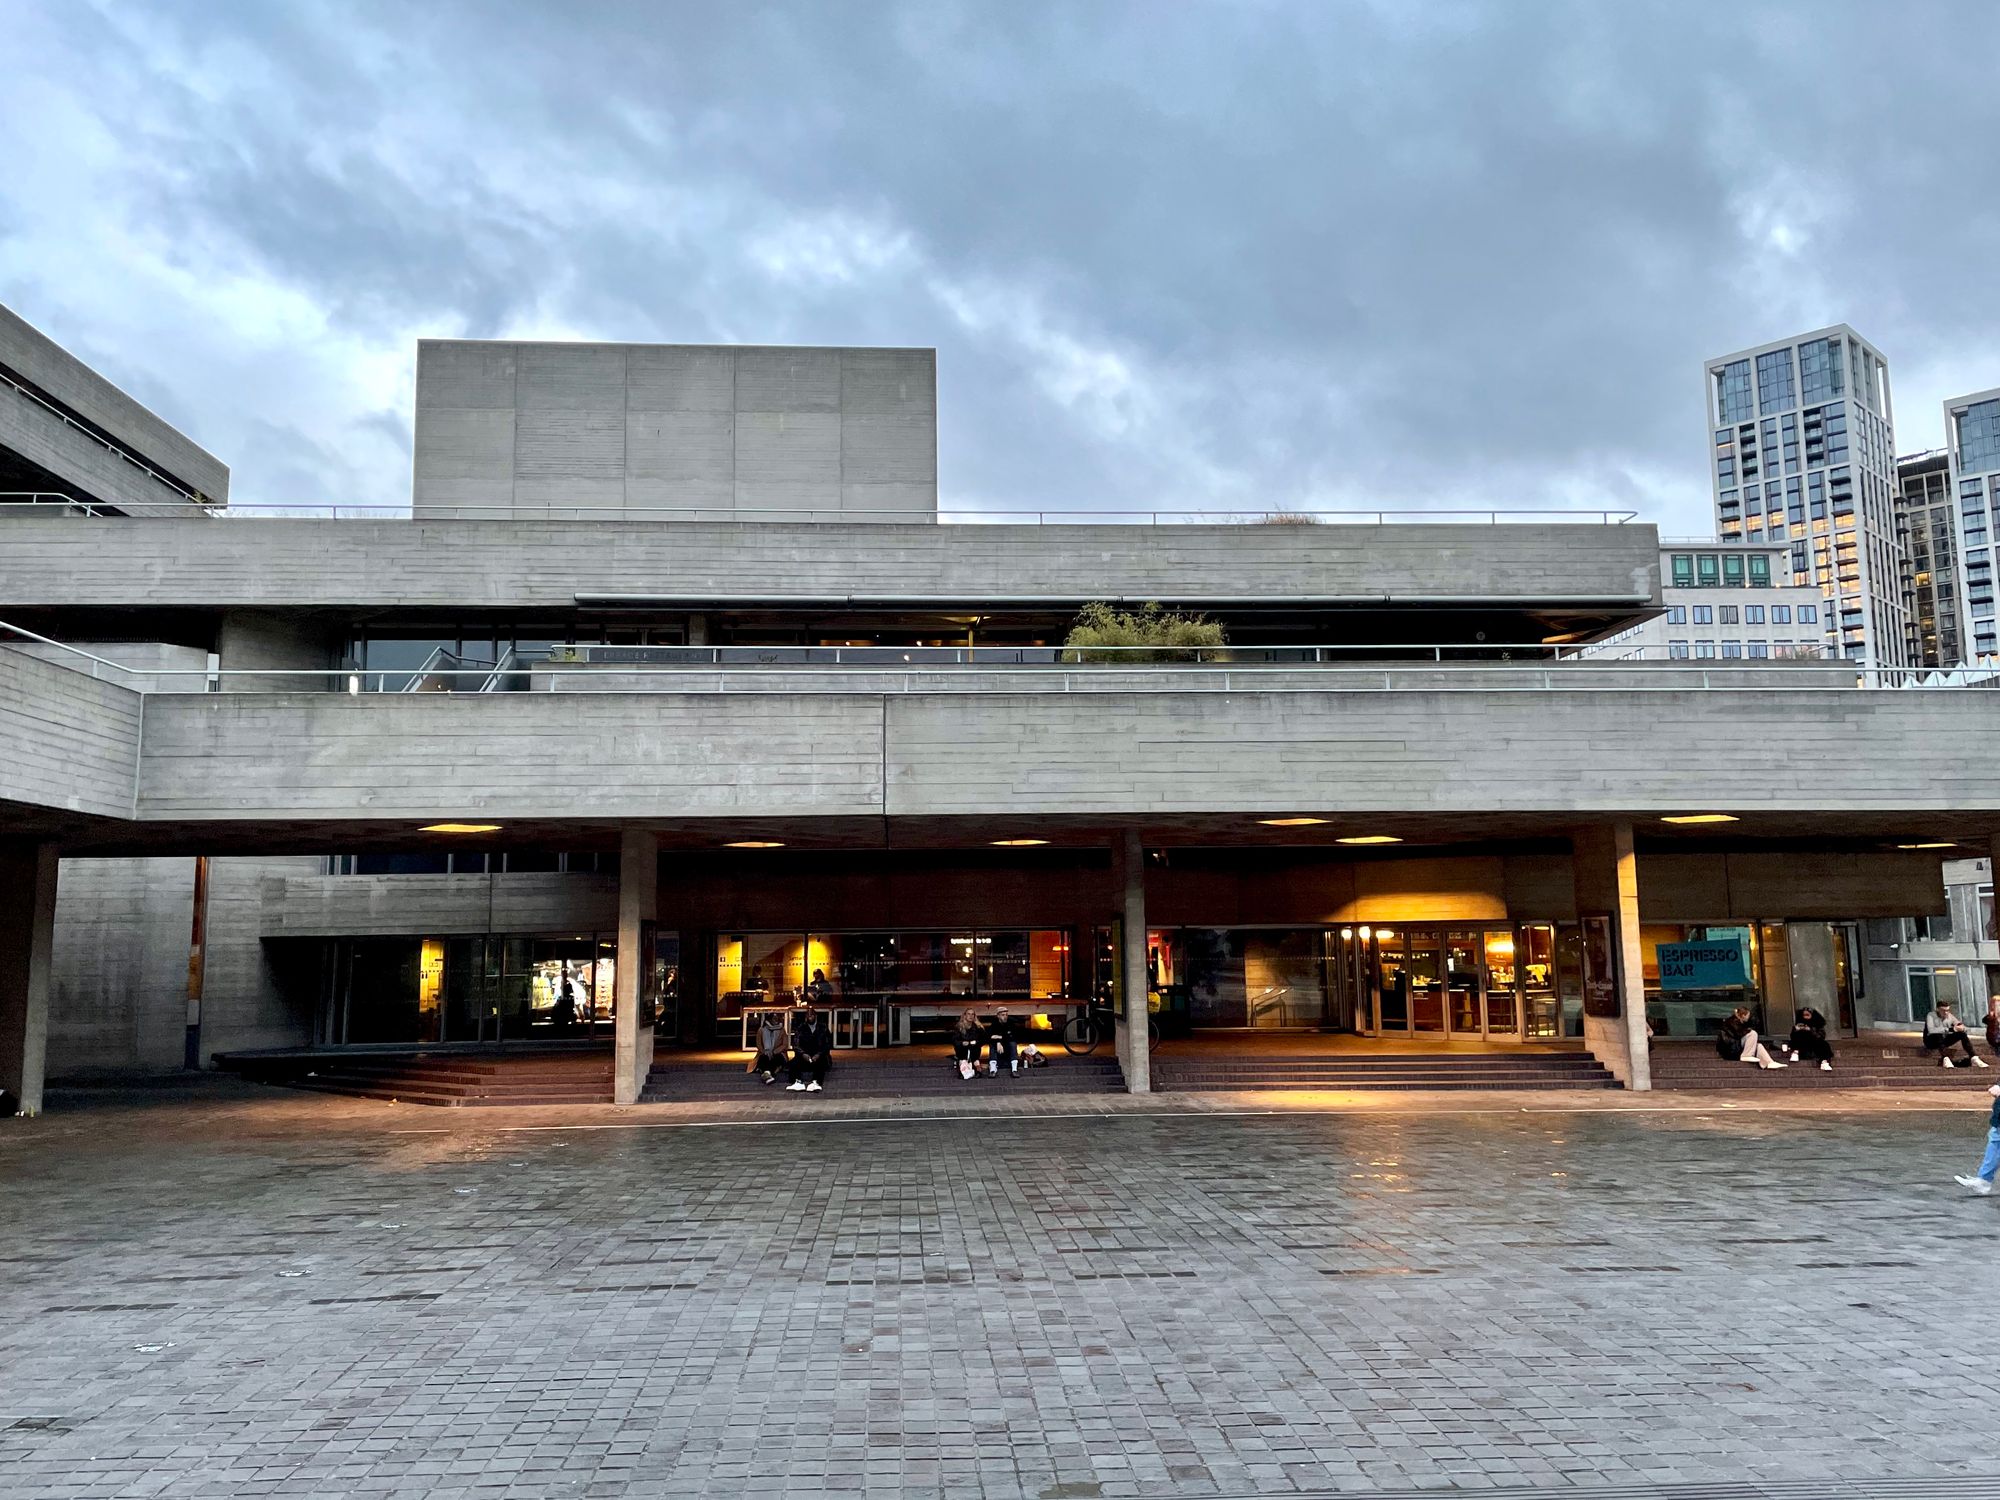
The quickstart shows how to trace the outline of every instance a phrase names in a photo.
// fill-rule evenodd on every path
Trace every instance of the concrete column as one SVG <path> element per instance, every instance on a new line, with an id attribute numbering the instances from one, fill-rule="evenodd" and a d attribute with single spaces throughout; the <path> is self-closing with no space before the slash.
<path id="1" fill-rule="evenodd" d="M 41 1112 L 45 1071 L 58 867 L 55 844 L 0 845 L 0 1087 L 16 1098 L 22 1114 L 32 1116 Z"/>
<path id="2" fill-rule="evenodd" d="M 1632 824 L 1621 822 L 1574 830 L 1572 840 L 1575 897 L 1579 916 L 1610 914 L 1621 1015 L 1615 1018 L 1584 1017 L 1585 1041 L 1591 1052 L 1627 1087 L 1636 1091 L 1650 1090 L 1650 1054 L 1644 1007 L 1643 956 L 1640 940 L 1638 883 Z"/>
<path id="3" fill-rule="evenodd" d="M 615 1037 L 614 1099 L 621 1106 L 637 1102 L 652 1063 L 653 1037 L 650 1015 L 641 1026 L 640 1006 L 644 977 L 653 960 L 641 938 L 656 922 L 657 902 L 658 840 L 650 831 L 627 829 L 621 841 L 618 933 L 615 978 Z"/>
<path id="4" fill-rule="evenodd" d="M 1150 1049 L 1148 1033 L 1148 965 L 1144 851 L 1138 831 L 1128 829 L 1121 837 L 1119 863 L 1122 888 L 1122 940 L 1121 969 L 1123 982 L 1121 1035 L 1124 1043 L 1120 1057 L 1128 1091 L 1135 1094 L 1150 1093 Z"/>

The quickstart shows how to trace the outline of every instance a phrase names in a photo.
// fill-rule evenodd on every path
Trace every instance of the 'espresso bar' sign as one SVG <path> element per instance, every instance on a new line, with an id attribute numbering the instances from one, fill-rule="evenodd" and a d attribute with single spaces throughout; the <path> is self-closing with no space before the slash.
<path id="1" fill-rule="evenodd" d="M 1745 989 L 1750 986 L 1749 953 L 1740 939 L 1677 943 L 1661 943 L 1656 950 L 1661 991 Z"/>

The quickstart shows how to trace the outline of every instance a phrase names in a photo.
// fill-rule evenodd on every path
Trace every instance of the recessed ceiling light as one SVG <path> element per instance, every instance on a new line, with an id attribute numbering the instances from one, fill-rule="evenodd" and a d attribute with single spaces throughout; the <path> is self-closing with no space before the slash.
<path id="1" fill-rule="evenodd" d="M 1296 817 L 1266 818 L 1257 820 L 1261 825 L 1280 827 L 1295 827 L 1319 825 L 1327 823 L 1329 819 L 1310 816 L 1298 816 Z"/>
<path id="2" fill-rule="evenodd" d="M 995 847 L 1022 847 L 1046 845 L 1049 841 L 1044 839 L 1036 838 L 1015 838 L 1011 839 L 1001 839 L 990 841 Z"/>
<path id="3" fill-rule="evenodd" d="M 1661 821 L 1669 824 L 1688 825 L 1734 823 L 1739 820 L 1733 815 L 1714 813 L 1700 814 L 1672 815 L 1662 817 Z"/>
<path id="4" fill-rule="evenodd" d="M 1903 843 L 1894 846 L 1901 850 L 1927 850 L 1952 848 L 1957 847 L 1955 843 L 1950 841 Z"/>
<path id="5" fill-rule="evenodd" d="M 786 847 L 784 843 L 776 841 L 744 840 L 728 842 L 724 847 L 740 849 L 769 849 Z"/>
<path id="6" fill-rule="evenodd" d="M 1344 845 L 1380 845 L 1397 844 L 1403 841 L 1398 836 L 1378 835 L 1349 836 L 1336 839 L 1337 843 Z"/>
<path id="7" fill-rule="evenodd" d="M 453 834 L 480 834 L 500 831 L 502 825 L 487 823 L 471 823 L 446 822 L 423 826 L 420 831 L 428 833 Z"/>

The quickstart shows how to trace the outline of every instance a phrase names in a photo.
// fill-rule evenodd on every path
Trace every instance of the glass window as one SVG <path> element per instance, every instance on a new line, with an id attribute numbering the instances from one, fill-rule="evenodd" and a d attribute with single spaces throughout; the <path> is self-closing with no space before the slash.
<path id="1" fill-rule="evenodd" d="M 1972 404 L 1963 413 L 1954 413 L 1952 418 L 1960 473 L 1976 474 L 2000 470 L 2000 398 Z"/>
<path id="2" fill-rule="evenodd" d="M 1743 655 L 1743 646 L 1741 642 L 1730 641 L 1722 643 L 1721 652 L 1723 659 L 1741 659 Z"/>
<path id="3" fill-rule="evenodd" d="M 1671 561 L 1672 579 L 1676 586 L 1692 586 L 1694 581 L 1694 560 L 1691 554 L 1673 554 Z"/>
<path id="4" fill-rule="evenodd" d="M 1724 605 L 1719 607 L 1718 616 L 1718 622 L 1722 624 L 1738 624 L 1739 607 L 1732 605 Z"/>
<path id="5" fill-rule="evenodd" d="M 1743 624 L 1765 624 L 1765 607 L 1757 605 L 1743 606 Z"/>
<path id="6" fill-rule="evenodd" d="M 1669 659 L 1686 659 L 1690 656 L 1689 644 L 1688 640 L 1671 640 L 1669 644 Z"/>
<path id="7" fill-rule="evenodd" d="M 1714 620 L 1714 607 L 1709 605 L 1697 605 L 1692 608 L 1693 618 L 1693 623 L 1702 624 L 1712 624 Z"/>
<path id="8" fill-rule="evenodd" d="M 1714 659 L 1716 655 L 1716 643 L 1711 640 L 1695 641 L 1695 655 L 1697 659 Z"/>
<path id="9" fill-rule="evenodd" d="M 1759 588 L 1771 586 L 1771 560 L 1769 555 L 1751 555 L 1747 560 L 1750 586 Z M 1791 488 L 1792 493 L 1797 494 L 1795 480 Z"/>
<path id="10" fill-rule="evenodd" d="M 1797 607 L 1797 621 L 1802 624 L 1817 623 L 1818 619 L 1818 611 L 1817 606 L 1810 604 L 1803 604 Z"/>
<path id="11" fill-rule="evenodd" d="M 1687 623 L 1687 606 L 1681 605 L 1668 606 L 1667 619 L 1669 624 L 1682 624 Z"/>
<path id="12" fill-rule="evenodd" d="M 1716 420 L 1723 423 L 1739 423 L 1752 416 L 1752 390 L 1750 364 L 1749 360 L 1738 360 L 1731 363 L 1714 372 L 1713 378 L 1716 407 Z"/>
<path id="13" fill-rule="evenodd" d="M 1791 624 L 1791 607 L 1786 605 L 1773 605 L 1770 609 L 1770 619 L 1772 624 Z"/>
<path id="14" fill-rule="evenodd" d="M 1715 554 L 1702 554 L 1696 559 L 1698 584 L 1703 587 L 1713 587 L 1719 583 L 1719 561 Z"/>
<path id="15" fill-rule="evenodd" d="M 1745 574 L 1744 567 L 1744 558 L 1740 555 L 1726 555 L 1721 559 L 1723 581 L 1726 586 L 1735 587 L 1743 586 Z"/>
<path id="16" fill-rule="evenodd" d="M 1748 645 L 1748 656 L 1753 659 L 1767 659 L 1770 654 L 1769 643 L 1762 641 L 1750 641 Z"/>
<path id="17" fill-rule="evenodd" d="M 1954 967 L 1938 967 L 1926 969 L 1911 968 L 1907 973 L 1911 1020 L 1919 1022 L 1940 1003 L 1949 1003 L 1956 1009 L 1960 1001 L 1958 974 Z"/>
<path id="18" fill-rule="evenodd" d="M 1807 342 L 1798 345 L 1801 398 L 1808 403 L 1820 402 L 1841 394 L 1843 389 L 1841 354 L 1839 340 L 1831 337 Z"/>
<path id="19" fill-rule="evenodd" d="M 1768 413 L 1792 407 L 1796 402 L 1791 350 L 1787 348 L 1770 352 L 1756 357 L 1759 412 Z"/>

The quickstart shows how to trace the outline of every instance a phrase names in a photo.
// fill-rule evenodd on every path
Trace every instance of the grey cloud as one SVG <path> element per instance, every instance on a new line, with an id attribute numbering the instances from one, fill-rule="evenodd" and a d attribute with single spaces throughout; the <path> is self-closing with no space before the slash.
<path id="1" fill-rule="evenodd" d="M 38 56 L 0 65 L 74 82 L 70 104 L 126 146 L 18 198 L 0 184 L 0 296 L 25 283 L 65 303 L 62 268 L 28 263 L 78 193 L 112 204 L 134 231 L 169 234 L 191 259 L 324 311 L 330 339 L 309 379 L 232 387 L 227 329 L 210 329 L 195 431 L 242 435 L 238 493 L 333 484 L 400 496 L 407 464 L 352 435 L 392 400 L 356 350 L 405 358 L 417 333 L 567 332 L 605 338 L 935 343 L 941 352 L 941 464 L 948 502 L 1009 507 L 1634 505 L 1678 532 L 1707 526 L 1699 361 L 1820 321 L 1850 320 L 1923 381 L 1923 401 L 1898 386 L 1907 447 L 1936 439 L 1936 388 L 2000 385 L 2000 310 L 1979 294 L 2000 254 L 1993 141 L 2000 138 L 2000 14 L 1982 4 L 1691 7 L 1677 4 L 808 5 L 242 4 L 50 6 L 37 11 Z M 127 310 L 115 300 L 63 313 L 115 348 Z M 122 366 L 169 363 L 163 351 L 124 347 Z M 172 328 L 171 303 L 137 324 Z"/>

